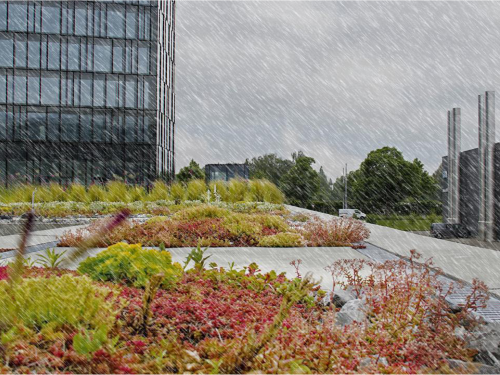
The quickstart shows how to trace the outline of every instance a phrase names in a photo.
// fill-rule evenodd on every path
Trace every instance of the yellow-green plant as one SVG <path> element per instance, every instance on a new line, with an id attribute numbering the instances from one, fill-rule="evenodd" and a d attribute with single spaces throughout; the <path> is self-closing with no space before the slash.
<path id="1" fill-rule="evenodd" d="M 187 208 L 177 212 L 172 216 L 176 219 L 187 220 L 196 220 L 210 218 L 220 218 L 227 217 L 231 212 L 227 209 L 215 206 L 204 204 L 201 205 Z"/>
<path id="2" fill-rule="evenodd" d="M 148 200 L 152 201 L 165 200 L 169 200 L 169 195 L 168 186 L 165 182 L 161 180 L 157 180 L 156 182 L 155 180 L 153 187 L 147 197 Z"/>
<path id="3" fill-rule="evenodd" d="M 178 182 L 174 182 L 170 187 L 170 198 L 176 202 L 177 204 L 185 200 L 185 192 L 184 188 L 182 184 Z"/>
<path id="4" fill-rule="evenodd" d="M 207 187 L 204 180 L 200 179 L 195 179 L 197 180 L 192 180 L 188 182 L 186 189 L 186 196 L 187 200 L 205 200 L 207 196 Z"/>
<path id="5" fill-rule="evenodd" d="M 4 331 L 19 323 L 30 329 L 41 330 L 46 327 L 54 329 L 64 326 L 88 328 L 95 328 L 103 325 L 110 326 L 114 323 L 116 312 L 114 308 L 114 298 L 108 298 L 114 292 L 107 288 L 98 286 L 85 276 L 79 277 L 64 275 L 60 277 L 53 276 L 48 278 L 29 278 L 23 279 L 11 289 L 6 281 L 0 281 L 0 331 Z"/>
<path id="6" fill-rule="evenodd" d="M 66 191 L 62 188 L 62 186 L 58 184 L 53 182 L 54 183 L 50 183 L 49 187 L 50 195 L 50 201 L 66 201 L 68 200 L 68 196 Z"/>
<path id="7" fill-rule="evenodd" d="M 249 188 L 249 190 L 247 196 L 247 200 L 257 202 L 263 202 L 265 201 L 265 197 L 266 187 L 264 183 L 264 180 L 259 180 L 255 179 L 257 180 L 250 180 L 248 184 Z"/>
<path id="8" fill-rule="evenodd" d="M 277 215 L 261 214 L 254 214 L 250 216 L 252 220 L 259 223 L 269 228 L 277 229 L 281 232 L 286 232 L 289 230 L 289 226 L 286 222 L 282 217 Z"/>
<path id="9" fill-rule="evenodd" d="M 228 198 L 229 202 L 234 202 L 232 203 L 243 201 L 245 200 L 245 196 L 247 191 L 247 185 L 244 180 L 238 179 L 232 179 L 229 181 L 228 188 L 228 193 L 229 197 Z"/>
<path id="10" fill-rule="evenodd" d="M 110 181 L 106 184 L 107 190 L 106 200 L 110 202 L 121 202 L 130 203 L 131 199 L 127 186 L 124 182 L 115 180 L 116 181 Z"/>
<path id="11" fill-rule="evenodd" d="M 171 286 L 178 278 L 183 270 L 179 263 L 173 263 L 171 255 L 168 251 L 159 251 L 152 249 L 143 249 L 140 244 L 129 244 L 121 242 L 111 246 L 96 256 L 88 258 L 82 262 L 78 268 L 80 273 L 89 275 L 92 279 L 100 281 L 124 281 L 137 287 L 144 287 L 151 276 L 162 273 L 165 275 L 162 286 L 166 287 Z"/>
<path id="12" fill-rule="evenodd" d="M 303 238 L 300 234 L 296 233 L 284 232 L 286 233 L 279 233 L 275 235 L 265 236 L 260 239 L 258 245 L 260 247 L 300 247 L 304 246 L 304 242 Z"/>
<path id="13" fill-rule="evenodd" d="M 82 202 L 86 203 L 90 202 L 90 199 L 88 195 L 87 191 L 83 185 L 76 183 L 72 184 L 71 184 L 68 190 L 68 199 L 69 201 L 78 202 Z"/>
<path id="14" fill-rule="evenodd" d="M 221 201 L 225 202 L 229 201 L 229 194 L 227 185 L 225 181 L 220 180 L 210 181 L 209 185 L 211 192 L 212 196 L 212 200 L 215 201 L 216 199 L 216 194 L 219 196 Z"/>
<path id="15" fill-rule="evenodd" d="M 285 200 L 285 196 L 277 186 L 271 182 L 267 180 L 263 180 L 264 192 L 264 202 L 267 202 L 276 204 L 280 204 L 284 203 Z"/>
<path id="16" fill-rule="evenodd" d="M 95 202 L 100 202 L 105 201 L 106 197 L 106 191 L 104 187 L 96 184 L 93 184 L 88 187 L 88 194 L 90 201 Z"/>
<path id="17" fill-rule="evenodd" d="M 147 195 L 146 191 L 143 186 L 138 185 L 134 185 L 129 188 L 129 192 L 130 200 L 133 202 L 144 201 Z"/>

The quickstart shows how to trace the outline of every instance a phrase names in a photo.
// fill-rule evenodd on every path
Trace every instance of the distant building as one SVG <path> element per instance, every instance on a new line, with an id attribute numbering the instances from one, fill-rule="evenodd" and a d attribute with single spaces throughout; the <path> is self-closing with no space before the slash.
<path id="1" fill-rule="evenodd" d="M 174 177 L 174 137 L 175 99 L 174 90 L 175 0 L 109 0 L 105 1 L 0 1 L 0 185 L 18 181 L 37 183 L 56 181 L 64 184 L 75 181 L 88 184 L 118 177 L 134 183 L 147 183 L 159 176 Z"/>
<path id="2" fill-rule="evenodd" d="M 233 178 L 238 178 L 249 179 L 249 170 L 248 165 L 244 164 L 206 164 L 205 167 L 205 174 L 207 181 L 221 180 L 228 181 Z"/>

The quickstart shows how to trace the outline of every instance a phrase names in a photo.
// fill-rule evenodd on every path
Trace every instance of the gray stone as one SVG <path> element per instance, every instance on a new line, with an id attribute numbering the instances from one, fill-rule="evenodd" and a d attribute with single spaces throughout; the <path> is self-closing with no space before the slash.
<path id="1" fill-rule="evenodd" d="M 492 323 L 488 324 L 482 325 L 473 330 L 466 338 L 467 346 L 470 348 L 478 351 L 478 353 L 474 359 L 488 365 L 497 366 L 500 368 L 500 323 Z"/>
<path id="2" fill-rule="evenodd" d="M 364 367 L 371 366 L 369 365 L 376 364 L 380 364 L 384 366 L 388 366 L 388 362 L 386 358 L 384 357 L 379 357 L 377 360 L 377 357 L 365 357 L 360 360 L 359 367 L 361 369 Z"/>
<path id="3" fill-rule="evenodd" d="M 348 302 L 352 300 L 356 299 L 356 297 L 348 291 L 341 289 L 334 292 L 332 300 L 334 305 L 339 308 L 341 308 Z"/>
<path id="4" fill-rule="evenodd" d="M 365 321 L 367 316 L 366 311 L 365 303 L 360 299 L 356 299 L 346 302 L 336 316 L 336 324 L 342 326 L 348 325 L 355 321 L 360 322 Z"/>

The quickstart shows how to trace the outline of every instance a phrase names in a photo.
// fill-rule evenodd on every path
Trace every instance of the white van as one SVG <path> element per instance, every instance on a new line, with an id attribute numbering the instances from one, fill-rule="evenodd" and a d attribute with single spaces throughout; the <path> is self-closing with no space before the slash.
<path id="1" fill-rule="evenodd" d="M 339 217 L 352 218 L 350 217 L 361 219 L 366 219 L 366 214 L 357 209 L 340 209 L 339 212 Z"/>

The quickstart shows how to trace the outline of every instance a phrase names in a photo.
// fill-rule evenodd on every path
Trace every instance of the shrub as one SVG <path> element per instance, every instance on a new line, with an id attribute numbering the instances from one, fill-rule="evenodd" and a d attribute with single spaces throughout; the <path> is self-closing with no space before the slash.
<path id="1" fill-rule="evenodd" d="M 348 246 L 354 243 L 362 241 L 368 237 L 370 232 L 360 220 L 349 218 L 335 218 L 328 221 L 325 221 L 315 217 L 304 225 L 304 226 L 300 231 L 307 242 L 307 246 L 317 247 L 326 246 Z"/>
<path id="2" fill-rule="evenodd" d="M 83 202 L 87 203 L 91 201 L 86 190 L 84 186 L 80 184 L 74 183 L 76 184 L 71 184 L 68 190 L 68 200 L 76 202 Z"/>
<path id="3" fill-rule="evenodd" d="M 225 181 L 219 180 L 215 180 L 217 181 L 210 181 L 209 185 L 211 192 L 213 195 L 217 194 L 222 202 L 226 202 L 229 201 L 229 194 L 227 185 Z M 213 200 L 215 201 L 215 196 L 213 196 Z"/>
<path id="4" fill-rule="evenodd" d="M 274 235 L 266 236 L 262 237 L 259 241 L 258 246 L 261 247 L 300 247 L 304 246 L 304 240 L 300 234 L 296 233 L 284 232 L 286 233 L 279 233 Z"/>
<path id="5" fill-rule="evenodd" d="M 168 188 L 167 184 L 163 181 L 162 180 L 158 180 L 154 182 L 153 187 L 148 196 L 148 200 L 152 201 L 165 200 L 169 200 L 169 195 Z"/>
<path id="6" fill-rule="evenodd" d="M 58 201 L 62 202 L 68 200 L 68 197 L 66 192 L 59 184 L 52 182 L 49 186 L 50 197 L 50 201 Z"/>
<path id="7" fill-rule="evenodd" d="M 172 216 L 176 219 L 187 220 L 196 220 L 210 218 L 222 218 L 230 215 L 230 211 L 224 208 L 217 207 L 217 206 L 208 205 L 204 205 L 196 206 L 184 209 L 179 211 Z"/>
<path id="8" fill-rule="evenodd" d="M 90 201 L 94 202 L 99 201 L 97 202 L 102 202 L 106 200 L 106 192 L 105 188 L 99 185 L 93 184 L 91 184 L 88 189 L 88 193 Z"/>
<path id="9" fill-rule="evenodd" d="M 163 285 L 166 287 L 174 283 L 181 273 L 181 268 L 179 264 L 172 262 L 171 254 L 166 251 L 159 251 L 152 249 L 142 249 L 141 244 L 131 245 L 124 243 L 118 243 L 109 247 L 105 250 L 94 257 L 88 258 L 82 262 L 78 268 L 79 273 L 88 274 L 92 279 L 100 281 L 121 281 L 139 287 L 144 287 L 151 276 L 161 273 L 165 275 Z"/>
<path id="10" fill-rule="evenodd" d="M 107 188 L 106 200 L 110 202 L 125 202 L 127 203 L 131 201 L 130 195 L 128 191 L 127 185 L 121 181 L 109 181 L 106 186 Z"/>
<path id="11" fill-rule="evenodd" d="M 207 187 L 204 180 L 198 179 L 194 180 L 192 180 L 188 182 L 186 190 L 186 196 L 187 200 L 205 200 L 207 195 Z"/>
<path id="12" fill-rule="evenodd" d="M 185 200 L 185 193 L 183 185 L 181 183 L 175 182 L 177 183 L 173 183 L 170 187 L 170 198 L 175 201 L 175 203 L 179 204 L 181 202 Z"/>
<path id="13" fill-rule="evenodd" d="M 251 180 L 249 183 L 249 190 L 247 195 L 248 201 L 262 202 L 277 203 L 279 204 L 284 202 L 284 197 L 283 193 L 279 190 L 277 186 L 269 181 L 264 179 L 259 180 Z"/>
<path id="14" fill-rule="evenodd" d="M 245 200 L 245 196 L 247 191 L 247 185 L 244 180 L 238 179 L 232 179 L 229 181 L 228 188 L 228 194 L 229 194 L 228 198 L 229 202 L 234 202 L 232 203 L 243 201 Z"/>
<path id="15" fill-rule="evenodd" d="M 12 290 L 8 290 L 9 286 L 7 281 L 0 281 L 0 330 L 6 330 L 20 322 L 27 328 L 40 330 L 48 326 L 52 329 L 68 326 L 80 328 L 95 328 L 103 325 L 110 326 L 114 323 L 116 312 L 113 307 L 114 299 L 108 297 L 114 294 L 110 289 L 93 284 L 88 277 L 76 277 L 69 275 L 58 277 L 54 276 L 47 278 L 22 279 L 19 285 Z"/>

